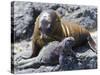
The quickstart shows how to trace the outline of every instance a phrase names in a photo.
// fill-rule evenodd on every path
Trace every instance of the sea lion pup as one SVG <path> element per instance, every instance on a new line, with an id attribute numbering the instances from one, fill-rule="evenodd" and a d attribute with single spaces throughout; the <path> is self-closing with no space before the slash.
<path id="1" fill-rule="evenodd" d="M 69 37 L 67 38 L 66 38 L 60 42 L 56 41 L 54 41 L 50 43 L 46 46 L 42 48 L 38 56 L 36 57 L 25 60 L 20 61 L 17 63 L 15 65 L 17 69 L 30 68 L 28 67 L 36 68 L 40 67 L 42 65 L 57 65 L 59 62 L 60 67 L 62 67 L 65 63 L 65 59 L 67 55 L 70 55 L 75 57 L 75 55 L 72 49 L 72 45 L 73 46 L 75 41 L 73 37 Z M 71 53 L 68 53 L 69 52 Z"/>
<path id="2" fill-rule="evenodd" d="M 92 38 L 91 37 L 89 31 L 77 24 L 72 22 L 67 21 L 63 19 L 60 19 L 58 15 L 54 10 L 50 9 L 49 10 L 45 10 L 38 16 L 36 20 L 35 25 L 33 36 L 32 43 L 33 54 L 32 55 L 33 57 L 37 56 L 40 51 L 41 48 L 49 42 L 53 41 L 55 40 L 60 41 L 66 37 L 73 37 L 75 40 L 75 45 L 73 47 L 81 46 L 82 45 L 86 43 L 88 43 L 90 47 L 93 51 L 97 53 L 96 50 L 96 45 Z"/>

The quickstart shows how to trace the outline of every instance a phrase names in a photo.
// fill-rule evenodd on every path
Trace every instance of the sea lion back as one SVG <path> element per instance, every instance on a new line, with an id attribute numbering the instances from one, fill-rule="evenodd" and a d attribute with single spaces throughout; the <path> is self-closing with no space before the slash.
<path id="1" fill-rule="evenodd" d="M 64 34 L 65 32 L 65 37 L 74 37 L 74 38 L 76 42 L 76 46 L 78 46 L 86 42 L 87 41 L 87 37 L 90 35 L 88 30 L 87 30 L 83 27 L 80 26 L 80 25 L 73 22 L 70 22 L 63 19 L 62 21 L 61 19 L 62 25 L 61 23 Z"/>

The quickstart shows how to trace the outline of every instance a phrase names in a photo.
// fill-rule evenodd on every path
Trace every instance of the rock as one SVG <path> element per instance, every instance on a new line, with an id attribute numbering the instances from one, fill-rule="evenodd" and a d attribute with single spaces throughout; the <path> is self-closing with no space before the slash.
<path id="1" fill-rule="evenodd" d="M 33 31 L 33 24 L 35 20 L 34 17 L 34 10 L 31 2 L 12 2 L 12 16 L 11 16 L 13 20 L 12 21 L 12 26 L 10 27 L 14 27 L 11 29 L 13 29 L 13 33 L 11 34 L 14 34 L 14 38 L 13 36 L 15 42 L 18 41 L 22 40 L 20 39 L 25 39 L 30 37 L 32 35 Z"/>
<path id="2" fill-rule="evenodd" d="M 31 68 L 22 69 L 22 70 L 19 69 L 19 70 L 16 70 L 16 73 L 24 73 L 25 72 L 25 73 L 28 72 L 29 73 L 29 72 L 36 72 L 37 73 L 37 72 L 67 71 L 67 70 L 96 69 L 97 68 L 97 54 L 95 53 L 88 46 L 82 46 L 72 50 L 76 52 L 76 55 L 75 56 L 76 56 L 76 58 L 73 57 L 73 56 L 69 55 L 65 57 L 65 59 L 66 61 L 64 62 L 64 67 L 61 69 L 60 68 L 57 68 L 59 66 L 59 64 L 53 65 L 51 66 L 51 65 L 46 65 L 46 64 L 42 65 L 39 67 L 38 68 L 33 68 L 31 67 Z M 44 56 L 44 57 L 49 55 L 46 55 L 46 53 L 48 53 L 48 52 L 45 52 L 43 53 L 43 49 L 48 51 L 49 50 L 49 51 L 58 45 L 58 42 L 55 41 L 54 42 L 50 42 L 49 44 L 43 47 L 42 50 L 41 50 L 42 52 L 40 52 L 40 55 L 38 56 L 39 57 L 39 56 Z M 45 53 L 45 55 L 41 55 Z M 52 47 L 51 47 L 52 46 Z M 48 58 L 48 57 L 47 57 Z M 41 59 L 42 60 L 42 59 Z M 15 62 L 16 62 L 16 61 Z"/>
<path id="3" fill-rule="evenodd" d="M 64 8 L 60 7 L 56 10 L 61 16 L 61 17 L 65 15 L 67 12 Z"/>
<path id="4" fill-rule="evenodd" d="M 75 5 L 68 5 L 67 10 L 69 13 L 74 13 L 72 12 L 76 11 L 81 8 L 81 6 Z"/>
<path id="5" fill-rule="evenodd" d="M 76 10 L 75 11 L 68 14 L 62 17 L 64 18 L 64 19 L 78 23 L 89 30 L 92 31 L 97 29 L 97 11 L 96 7 L 90 7 L 84 6 L 80 6 L 80 9 Z M 78 7 L 77 6 L 77 8 L 78 8 Z"/>
<path id="6" fill-rule="evenodd" d="M 95 21 L 88 16 L 89 17 L 84 18 L 80 21 L 80 25 L 82 25 L 89 30 L 92 31 L 95 29 L 97 29 L 97 26 L 96 21 Z"/>
<path id="7" fill-rule="evenodd" d="M 57 66 L 41 66 L 40 68 L 36 69 L 31 68 L 27 69 L 19 70 L 15 71 L 15 74 L 19 74 L 28 73 L 33 73 L 34 71 L 34 73 L 47 72 L 52 72 L 55 68 Z"/>
<path id="8" fill-rule="evenodd" d="M 13 53 L 15 54 L 14 58 L 15 60 L 20 57 L 27 58 L 31 57 L 32 53 L 32 46 L 31 42 L 32 41 L 28 42 L 24 40 L 24 41 L 19 42 L 21 43 L 16 43 L 13 45 L 11 46 L 13 47 L 12 51 L 15 51 Z"/>

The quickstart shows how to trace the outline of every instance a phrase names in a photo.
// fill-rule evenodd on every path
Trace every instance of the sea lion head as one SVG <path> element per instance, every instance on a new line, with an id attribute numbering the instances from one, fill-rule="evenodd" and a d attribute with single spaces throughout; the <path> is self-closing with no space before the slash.
<path id="1" fill-rule="evenodd" d="M 50 32 L 52 32 L 55 25 L 55 22 L 56 24 L 59 20 L 59 18 L 57 14 L 54 10 L 50 9 L 48 10 L 44 10 L 39 16 L 39 29 L 41 34 L 41 38 L 47 38 L 48 35 L 52 33 Z"/>
<path id="2" fill-rule="evenodd" d="M 59 44 L 65 48 L 71 48 L 75 43 L 75 39 L 72 37 L 68 37 L 64 39 L 63 39 L 61 43 Z"/>

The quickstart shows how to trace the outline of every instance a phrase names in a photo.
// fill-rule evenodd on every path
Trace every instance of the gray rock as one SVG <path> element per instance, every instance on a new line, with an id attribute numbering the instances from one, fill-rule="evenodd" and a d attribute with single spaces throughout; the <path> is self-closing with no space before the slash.
<path id="1" fill-rule="evenodd" d="M 76 10 L 75 11 L 68 14 L 62 17 L 65 19 L 69 21 L 72 21 L 78 23 L 86 28 L 91 31 L 95 29 L 96 31 L 97 27 L 97 11 L 96 7 L 90 7 L 84 6 L 80 6 L 80 9 Z"/>
<path id="2" fill-rule="evenodd" d="M 81 8 L 81 6 L 75 5 L 68 5 L 67 10 L 69 13 L 74 13 L 72 12 L 76 11 Z"/>
<path id="3" fill-rule="evenodd" d="M 12 14 L 14 14 L 10 17 L 12 17 L 12 28 L 13 26 L 12 30 L 13 28 L 13 33 L 11 33 L 15 36 L 13 37 L 15 41 L 20 41 L 20 39 L 24 39 L 28 38 L 32 35 L 33 31 L 32 32 L 33 28 L 33 22 L 35 21 L 34 18 L 34 9 L 31 2 L 13 2 L 12 5 Z M 31 27 L 31 31 L 30 29 Z"/>
<path id="4" fill-rule="evenodd" d="M 63 8 L 61 7 L 60 7 L 56 10 L 61 16 L 61 17 L 65 15 L 67 11 Z"/>
<path id="5" fill-rule="evenodd" d="M 75 55 L 76 57 L 71 56 L 73 55 L 66 55 L 63 64 L 64 62 L 64 67 L 62 69 L 58 68 L 59 66 L 59 64 L 54 65 L 44 64 L 39 67 L 39 65 L 35 63 L 34 67 L 35 66 L 36 67 L 31 68 L 33 67 L 31 66 L 27 68 L 23 68 L 22 70 L 18 69 L 17 68 L 16 73 L 22 73 L 26 72 L 24 73 L 28 72 L 26 73 L 33 72 L 45 72 L 60 71 L 74 70 L 87 69 L 96 69 L 97 67 L 97 54 L 92 51 L 87 45 L 86 45 L 79 47 L 75 49 L 72 50 L 74 51 L 76 55 Z M 55 41 L 54 42 L 50 42 L 48 45 L 43 47 L 38 57 L 37 57 L 30 59 L 29 58 L 30 65 L 32 63 L 33 62 L 38 62 L 36 61 L 39 60 L 39 62 L 45 62 L 43 61 L 47 62 L 51 62 L 44 59 L 48 59 L 50 54 L 50 50 L 51 52 L 57 45 L 58 47 L 59 42 Z M 34 59 L 38 59 L 36 60 L 34 61 L 33 60 Z M 31 59 L 33 61 L 31 62 L 30 63 Z M 42 59 L 41 57 L 42 55 Z M 23 59 L 21 60 L 23 61 Z M 23 63 L 27 63 L 25 62 Z M 25 59 L 24 62 L 25 60 L 26 61 Z"/>

